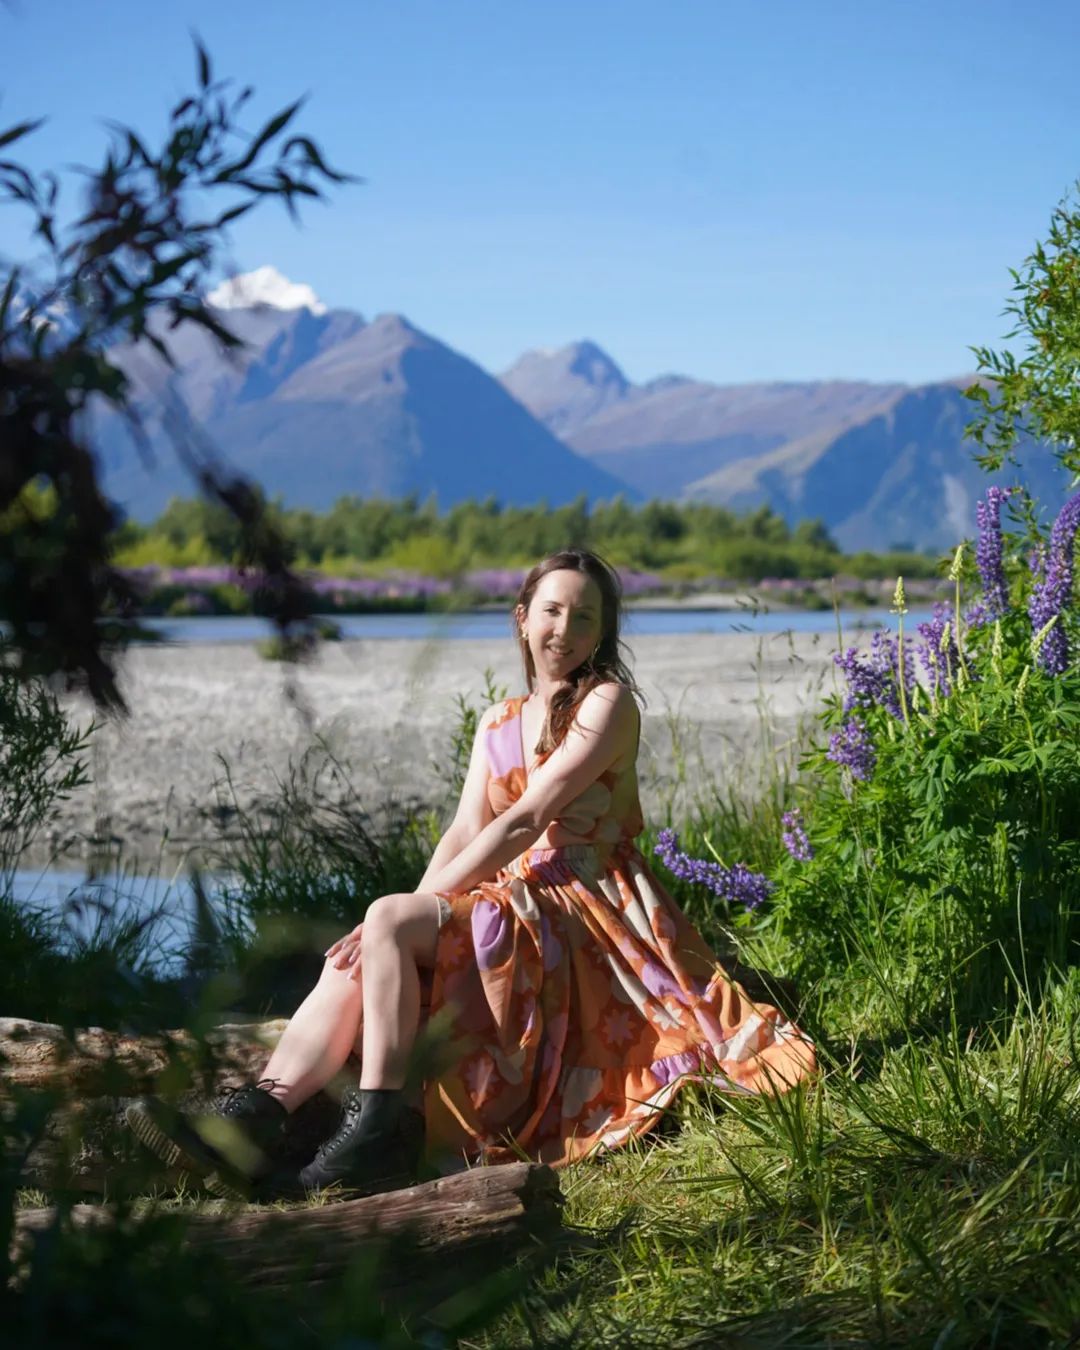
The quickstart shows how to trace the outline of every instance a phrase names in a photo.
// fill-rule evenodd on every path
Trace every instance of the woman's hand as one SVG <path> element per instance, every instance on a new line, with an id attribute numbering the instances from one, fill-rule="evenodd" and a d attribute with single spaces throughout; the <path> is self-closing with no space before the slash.
<path id="1" fill-rule="evenodd" d="M 363 925 L 361 922 L 352 931 L 332 944 L 325 954 L 327 959 L 332 959 L 334 967 L 339 970 L 349 968 L 349 978 L 355 979 L 359 971 Z"/>

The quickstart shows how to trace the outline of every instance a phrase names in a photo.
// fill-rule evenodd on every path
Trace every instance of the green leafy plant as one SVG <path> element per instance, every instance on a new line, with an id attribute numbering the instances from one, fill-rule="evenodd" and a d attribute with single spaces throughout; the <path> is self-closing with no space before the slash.
<path id="1" fill-rule="evenodd" d="M 770 920 L 793 946 L 795 965 L 809 976 L 831 979 L 860 961 L 859 947 L 881 938 L 903 954 L 910 1005 L 929 1011 L 946 987 L 970 1009 L 996 1006 L 1003 977 L 1040 980 L 1076 962 L 1080 940 L 1080 766 L 1074 749 L 1080 729 L 1080 670 L 1046 647 L 1051 630 L 1069 622 L 1064 612 L 1038 630 L 1020 604 L 1008 604 L 992 522 L 980 542 L 984 595 L 967 622 L 959 604 L 940 608 L 933 622 L 920 624 L 919 642 L 878 633 L 869 652 L 850 649 L 837 659 L 848 679 L 845 696 L 831 699 L 822 719 L 828 735 L 803 765 L 814 786 L 808 804 L 813 859 L 785 859 Z M 1036 609 L 1032 579 L 1016 572 L 1013 597 Z M 953 569 L 959 598 L 961 566 Z M 1071 502 L 1058 521 L 1076 513 Z"/>
<path id="2" fill-rule="evenodd" d="M 18 677 L 6 645 L 0 642 L 0 895 L 7 895 L 18 860 L 56 816 L 58 805 L 71 794 L 89 781 L 86 755 L 94 727 L 76 728 L 50 688 L 42 680 L 23 681 Z"/>
<path id="3" fill-rule="evenodd" d="M 997 471 L 1007 462 L 1014 462 L 1021 444 L 1029 437 L 1049 442 L 1062 465 L 1073 475 L 1080 473 L 1080 392 L 1076 378 L 1077 354 L 1080 350 L 1080 204 L 1075 195 L 1063 199 L 1053 213 L 1047 240 L 1038 244 L 1019 269 L 1010 269 L 1015 287 L 1004 312 L 1016 323 L 1005 340 L 1022 339 L 1022 356 L 981 346 L 973 348 L 982 379 L 964 391 L 978 409 L 969 431 L 979 448 L 977 456 L 987 470 Z"/>

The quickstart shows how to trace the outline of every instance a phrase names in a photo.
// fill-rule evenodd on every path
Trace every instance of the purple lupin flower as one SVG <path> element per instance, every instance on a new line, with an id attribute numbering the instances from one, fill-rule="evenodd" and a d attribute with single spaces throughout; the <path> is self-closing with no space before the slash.
<path id="1" fill-rule="evenodd" d="M 848 686 L 843 705 L 843 712 L 849 713 L 856 709 L 865 709 L 875 705 L 884 707 L 899 720 L 903 720 L 903 706 L 900 694 L 900 642 L 884 630 L 878 630 L 873 637 L 869 656 L 864 656 L 856 646 L 834 656 L 834 663 L 844 671 Z M 904 660 L 904 683 L 909 702 L 913 694 L 915 681 L 914 669 L 905 643 Z"/>
<path id="2" fill-rule="evenodd" d="M 976 629 L 985 625 L 989 619 L 989 613 L 986 605 L 982 601 L 978 601 L 964 614 L 964 621 L 970 629 Z"/>
<path id="3" fill-rule="evenodd" d="M 882 705 L 899 720 L 904 719 L 904 707 L 900 692 L 901 684 L 901 639 L 879 629 L 873 636 L 871 646 L 871 661 L 882 675 Z M 903 653 L 903 680 L 904 690 L 909 705 L 913 696 L 915 685 L 914 663 L 910 656 L 905 641 Z"/>
<path id="4" fill-rule="evenodd" d="M 976 522 L 979 532 L 976 559 L 982 583 L 982 602 L 968 614 L 968 623 L 975 627 L 1002 617 L 1008 607 L 1008 587 L 1004 572 L 1003 545 L 1000 517 L 1002 503 L 1012 495 L 1015 489 L 990 486 L 984 495 L 984 499 L 976 504 Z"/>
<path id="5" fill-rule="evenodd" d="M 918 655 L 935 694 L 946 698 L 951 693 L 960 663 L 959 653 L 956 641 L 956 629 L 952 619 L 951 605 L 947 602 L 940 602 L 934 605 L 932 620 L 918 623 L 918 631 L 924 641 L 917 646 Z M 949 635 L 946 640 L 946 627 Z"/>
<path id="6" fill-rule="evenodd" d="M 814 858 L 814 850 L 806 833 L 800 808 L 795 808 L 783 814 L 782 821 L 783 828 L 782 841 L 789 854 L 797 861 L 808 862 Z"/>
<path id="7" fill-rule="evenodd" d="M 1063 625 L 1063 616 L 1072 598 L 1074 554 L 1077 529 L 1080 525 L 1080 492 L 1063 506 L 1052 528 L 1048 546 L 1036 548 L 1031 560 L 1035 581 L 1029 601 L 1029 613 L 1034 635 L 1040 632 L 1053 620 L 1057 620 L 1045 635 L 1037 657 L 1038 662 L 1049 675 L 1060 675 L 1068 668 L 1070 654 L 1068 637 Z"/>
<path id="8" fill-rule="evenodd" d="M 853 779 L 860 781 L 870 781 L 876 768 L 877 756 L 875 746 L 863 722 L 858 717 L 852 716 L 847 718 L 838 731 L 832 733 L 826 758 L 844 768 L 848 769 Z"/>
<path id="9" fill-rule="evenodd" d="M 844 713 L 849 712 L 856 708 L 870 708 L 881 701 L 881 676 L 861 654 L 857 647 L 849 647 L 846 652 L 834 655 L 833 662 L 843 670 L 848 685 L 843 704 Z"/>
<path id="10" fill-rule="evenodd" d="M 692 857 L 679 848 L 678 834 L 672 829 L 659 830 L 654 851 L 676 878 L 702 885 L 727 902 L 741 904 L 748 910 L 756 909 L 766 899 L 773 889 L 773 884 L 764 876 L 750 870 L 745 864 L 737 863 L 728 868 L 716 861 Z"/>

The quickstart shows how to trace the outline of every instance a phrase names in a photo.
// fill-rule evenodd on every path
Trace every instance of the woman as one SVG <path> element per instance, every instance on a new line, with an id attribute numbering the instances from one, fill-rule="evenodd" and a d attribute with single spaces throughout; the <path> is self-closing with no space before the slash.
<path id="1" fill-rule="evenodd" d="M 288 1114 L 328 1083 L 356 1047 L 361 1050 L 361 1085 L 344 1093 L 342 1126 L 299 1174 L 309 1191 L 336 1183 L 365 1194 L 416 1179 L 425 1153 L 440 1168 L 529 1157 L 557 1166 L 649 1131 L 682 1083 L 709 1079 L 731 1090 L 774 1091 L 790 1086 L 813 1067 L 810 1045 L 776 1008 L 750 1004 L 648 869 L 634 842 L 642 827 L 635 766 L 641 725 L 635 685 L 621 657 L 620 588 L 616 574 L 593 553 L 567 549 L 542 560 L 525 578 L 514 613 L 529 694 L 490 707 L 480 721 L 460 804 L 415 893 L 376 899 L 359 926 L 329 949 L 320 981 L 288 1025 L 258 1084 L 240 1089 L 215 1117 L 184 1117 L 151 1098 L 128 1110 L 131 1127 L 166 1161 L 204 1177 L 212 1189 L 242 1192 L 263 1171 Z M 426 1000 L 430 1028 L 449 1038 L 449 1068 L 428 1077 L 422 1116 L 406 1098 L 408 1071 Z"/>

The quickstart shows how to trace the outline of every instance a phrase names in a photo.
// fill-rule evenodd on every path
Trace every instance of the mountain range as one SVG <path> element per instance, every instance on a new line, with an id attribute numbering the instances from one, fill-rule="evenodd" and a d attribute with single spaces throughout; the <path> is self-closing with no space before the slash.
<path id="1" fill-rule="evenodd" d="M 228 282 L 207 297 L 245 346 L 239 356 L 227 356 L 209 335 L 191 325 L 167 336 L 174 360 L 172 369 L 147 347 L 116 349 L 110 355 L 127 371 L 156 452 L 149 472 L 117 417 L 98 416 L 91 430 L 109 492 L 137 519 L 153 518 L 171 495 L 191 494 L 193 484 L 170 447 L 162 416 L 165 406 L 181 407 L 225 461 L 292 505 L 325 510 L 340 496 L 436 495 L 441 508 L 471 498 L 558 505 L 576 498 L 705 501 L 741 510 L 767 505 L 791 520 L 818 516 L 847 551 L 903 546 L 938 551 L 973 531 L 973 505 L 987 484 L 963 432 L 972 412 L 960 379 L 921 386 L 850 381 L 780 382 L 722 386 L 673 374 L 633 385 L 611 357 L 590 341 L 528 353 L 498 378 L 398 315 L 384 314 L 369 322 L 352 311 L 328 309 L 308 287 L 291 283 L 270 267 Z M 1049 453 L 1035 447 L 1024 459 L 1024 478 L 1040 501 L 1056 506 L 1066 486 Z"/>

